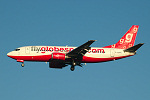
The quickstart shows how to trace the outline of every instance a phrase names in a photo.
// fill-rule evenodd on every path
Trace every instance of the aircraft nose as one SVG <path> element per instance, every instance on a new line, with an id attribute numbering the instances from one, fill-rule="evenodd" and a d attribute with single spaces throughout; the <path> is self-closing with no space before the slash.
<path id="1" fill-rule="evenodd" d="M 10 57 L 11 56 L 11 52 L 10 52 L 6 54 L 8 55 L 6 56 Z"/>
<path id="2" fill-rule="evenodd" d="M 7 53 L 8 58 L 10 54 L 11 53 Z"/>

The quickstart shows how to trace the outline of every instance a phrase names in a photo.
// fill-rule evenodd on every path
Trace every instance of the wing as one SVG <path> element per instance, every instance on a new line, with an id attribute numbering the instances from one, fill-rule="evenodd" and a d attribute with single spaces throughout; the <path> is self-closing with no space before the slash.
<path id="1" fill-rule="evenodd" d="M 66 54 L 66 56 L 67 56 L 73 60 L 82 60 L 82 57 L 89 51 L 91 47 L 90 46 L 92 43 L 96 41 L 97 40 L 89 40 L 89 41 L 78 47 Z M 59 68 L 60 69 L 67 66 L 67 65 L 71 63 L 66 64 L 66 62 L 62 60 L 51 60 L 49 64 L 49 67 L 52 68 Z M 78 64 L 79 66 L 81 65 L 79 64 Z"/>
<path id="2" fill-rule="evenodd" d="M 72 58 L 78 58 L 82 57 L 89 51 L 91 47 L 90 46 L 92 43 L 96 41 L 97 40 L 89 40 L 89 41 L 78 47 L 66 54 L 66 56 L 68 56 Z"/>

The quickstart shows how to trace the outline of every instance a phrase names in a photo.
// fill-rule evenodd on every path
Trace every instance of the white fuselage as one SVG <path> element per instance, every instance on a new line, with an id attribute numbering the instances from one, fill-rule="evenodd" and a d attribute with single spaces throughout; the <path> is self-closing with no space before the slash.
<path id="1" fill-rule="evenodd" d="M 17 49 L 14 51 L 8 53 L 7 55 L 10 57 L 19 61 L 19 60 L 28 61 L 49 61 L 51 58 L 52 53 L 56 52 L 60 53 L 64 53 L 65 54 L 71 51 L 77 47 L 58 46 L 24 46 L 26 47 L 21 47 Z M 97 62 L 101 62 L 114 60 L 123 58 L 134 55 L 136 53 L 124 52 L 124 49 L 108 48 L 104 48 L 92 47 L 83 57 L 82 62 L 88 63 Z"/>

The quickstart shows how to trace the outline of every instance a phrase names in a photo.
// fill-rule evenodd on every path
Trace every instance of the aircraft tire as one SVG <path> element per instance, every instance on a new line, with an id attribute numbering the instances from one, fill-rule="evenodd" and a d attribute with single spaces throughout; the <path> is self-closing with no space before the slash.
<path id="1" fill-rule="evenodd" d="M 69 69 L 72 71 L 74 71 L 75 67 L 73 66 Z"/>
<path id="2" fill-rule="evenodd" d="M 22 63 L 21 66 L 24 67 L 24 63 Z"/>

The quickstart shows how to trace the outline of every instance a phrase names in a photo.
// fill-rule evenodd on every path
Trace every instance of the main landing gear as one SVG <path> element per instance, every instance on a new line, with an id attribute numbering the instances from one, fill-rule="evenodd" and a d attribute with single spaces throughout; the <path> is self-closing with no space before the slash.
<path id="1" fill-rule="evenodd" d="M 70 70 L 73 71 L 74 71 L 76 64 L 73 60 Z"/>
<path id="2" fill-rule="evenodd" d="M 71 66 L 70 70 L 73 71 L 74 71 L 75 67 L 73 66 Z"/>
<path id="3" fill-rule="evenodd" d="M 81 67 L 84 67 L 82 66 L 86 65 L 86 63 L 84 64 L 79 63 L 81 62 L 75 62 L 73 61 L 71 65 L 70 70 L 73 71 L 75 70 L 75 66 L 77 65 Z"/>

